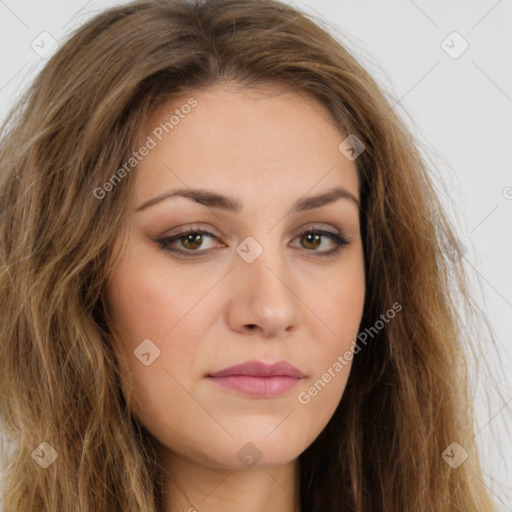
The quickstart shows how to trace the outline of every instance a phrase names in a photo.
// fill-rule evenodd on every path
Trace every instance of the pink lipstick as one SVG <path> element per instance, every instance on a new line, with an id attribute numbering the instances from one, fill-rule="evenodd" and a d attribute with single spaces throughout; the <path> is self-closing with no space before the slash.
<path id="1" fill-rule="evenodd" d="M 257 361 L 250 361 L 229 367 L 217 372 L 211 373 L 207 376 L 211 381 L 220 386 L 229 389 L 254 397 L 265 398 L 276 396 L 295 387 L 305 376 L 300 370 L 287 362 L 283 361 L 270 365 Z"/>

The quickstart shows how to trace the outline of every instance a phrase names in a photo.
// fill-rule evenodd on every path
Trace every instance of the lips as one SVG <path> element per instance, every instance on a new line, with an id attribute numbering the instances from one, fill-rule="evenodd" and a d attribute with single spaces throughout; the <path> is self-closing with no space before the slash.
<path id="1" fill-rule="evenodd" d="M 207 377 L 210 381 L 224 388 L 255 397 L 266 398 L 279 395 L 296 386 L 305 376 L 302 371 L 287 362 L 283 361 L 270 365 L 257 361 L 250 361 L 229 367 L 214 373 L 210 373 Z"/>
<path id="2" fill-rule="evenodd" d="M 272 365 L 268 365 L 258 361 L 250 361 L 229 367 L 217 372 L 209 374 L 210 377 L 224 377 L 238 375 L 245 375 L 257 377 L 288 376 L 286 377 L 304 378 L 305 376 L 299 369 L 284 361 L 281 361 Z"/>

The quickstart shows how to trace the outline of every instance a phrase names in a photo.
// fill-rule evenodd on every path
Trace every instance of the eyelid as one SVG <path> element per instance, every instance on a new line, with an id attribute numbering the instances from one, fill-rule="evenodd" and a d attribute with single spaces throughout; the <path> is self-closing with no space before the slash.
<path id="1" fill-rule="evenodd" d="M 302 226 L 295 231 L 295 237 L 305 232 L 314 231 L 327 231 L 334 234 L 342 236 L 344 234 L 340 229 L 335 227 L 330 224 L 320 223 L 316 222 L 312 222 Z"/>
<path id="2" fill-rule="evenodd" d="M 188 233 L 192 231 L 200 233 L 207 231 L 213 235 L 219 238 L 223 237 L 225 235 L 220 234 L 216 229 L 209 226 L 206 228 L 202 225 L 198 223 L 192 223 L 194 224 L 189 224 L 176 228 L 172 232 L 171 234 L 167 235 L 168 234 L 158 237 L 162 239 L 169 238 L 179 235 Z"/>

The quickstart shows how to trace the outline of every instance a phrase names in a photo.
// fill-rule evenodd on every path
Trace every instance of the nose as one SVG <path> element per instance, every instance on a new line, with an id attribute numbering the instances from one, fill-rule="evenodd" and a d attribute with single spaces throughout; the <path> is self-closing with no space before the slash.
<path id="1" fill-rule="evenodd" d="M 236 267 L 230 274 L 230 289 L 232 296 L 227 314 L 227 318 L 230 328 L 238 332 L 255 334 L 267 338 L 276 338 L 289 336 L 296 330 L 301 319 L 299 306 L 300 301 L 294 291 L 294 284 L 290 270 L 280 249 L 272 251 L 266 249 L 251 264 L 240 258 L 235 263 Z"/>

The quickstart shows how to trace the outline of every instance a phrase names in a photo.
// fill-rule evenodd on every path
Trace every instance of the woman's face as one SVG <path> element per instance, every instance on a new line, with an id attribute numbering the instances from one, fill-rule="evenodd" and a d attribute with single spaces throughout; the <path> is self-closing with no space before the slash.
<path id="1" fill-rule="evenodd" d="M 312 443 L 330 420 L 343 394 L 351 366 L 350 356 L 362 316 L 365 287 L 362 243 L 360 238 L 358 177 L 355 162 L 346 158 L 337 147 L 346 137 L 337 130 L 326 108 L 319 101 L 295 93 L 279 94 L 277 89 L 236 92 L 227 85 L 219 85 L 169 101 L 155 111 L 147 128 L 146 149 L 138 151 L 141 161 L 132 172 L 135 181 L 135 209 L 127 224 L 127 242 L 114 269 L 106 293 L 122 369 L 134 375 L 133 406 L 139 419 L 162 446 L 166 458 L 179 457 L 218 468 L 270 467 L 292 461 Z M 228 372 L 223 376 L 211 377 L 214 373 L 245 362 L 263 363 Z M 268 369 L 264 366 L 282 362 L 292 365 L 301 373 L 295 373 L 285 364 Z M 337 235 L 348 239 L 348 245 L 337 245 Z"/>

